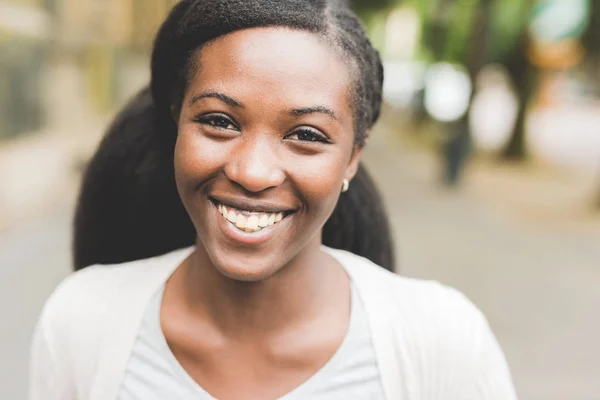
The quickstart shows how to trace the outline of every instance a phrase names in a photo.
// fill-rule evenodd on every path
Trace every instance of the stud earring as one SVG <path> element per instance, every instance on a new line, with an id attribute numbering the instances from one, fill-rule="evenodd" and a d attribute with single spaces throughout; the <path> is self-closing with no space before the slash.
<path id="1" fill-rule="evenodd" d="M 342 192 L 343 193 L 348 191 L 350 183 L 348 179 L 344 179 L 343 181 Z"/>

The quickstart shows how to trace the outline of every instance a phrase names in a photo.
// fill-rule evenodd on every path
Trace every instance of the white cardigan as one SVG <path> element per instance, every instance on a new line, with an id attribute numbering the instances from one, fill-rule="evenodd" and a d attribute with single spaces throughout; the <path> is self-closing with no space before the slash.
<path id="1" fill-rule="evenodd" d="M 512 400 L 516 398 L 506 361 L 483 315 L 459 292 L 439 284 L 400 277 L 382 269 L 365 259 L 344 251 L 324 248 L 340 262 L 350 275 L 368 315 L 374 348 L 386 397 L 390 400 Z M 118 265 L 89 267 L 70 276 L 61 284 L 47 302 L 40 317 L 32 346 L 30 400 L 115 400 L 147 305 L 153 295 L 194 248 L 186 248 L 161 256 Z"/>

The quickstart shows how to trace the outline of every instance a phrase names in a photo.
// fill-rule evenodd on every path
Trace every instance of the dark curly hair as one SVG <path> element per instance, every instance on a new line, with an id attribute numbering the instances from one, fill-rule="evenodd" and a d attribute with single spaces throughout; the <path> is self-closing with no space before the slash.
<path id="1" fill-rule="evenodd" d="M 310 32 L 320 37 L 338 51 L 349 66 L 354 78 L 353 99 L 355 144 L 363 147 L 370 129 L 379 118 L 382 98 L 383 69 L 379 55 L 370 42 L 359 21 L 343 0 L 181 0 L 173 9 L 159 31 L 155 41 L 151 64 L 152 73 L 150 86 L 133 99 L 116 118 L 89 165 L 85 174 L 75 216 L 74 255 L 75 270 L 88 265 L 123 262 L 157 255 L 195 243 L 194 228 L 178 197 L 174 179 L 173 154 L 177 132 L 172 110 L 179 110 L 191 74 L 198 66 L 194 64 L 194 56 L 204 45 L 217 38 L 239 30 L 260 27 L 282 27 Z M 349 191 L 343 195 L 323 230 L 323 243 L 328 246 L 347 250 L 370 259 L 386 269 L 393 269 L 393 247 L 387 218 L 380 196 L 362 164 Z"/>

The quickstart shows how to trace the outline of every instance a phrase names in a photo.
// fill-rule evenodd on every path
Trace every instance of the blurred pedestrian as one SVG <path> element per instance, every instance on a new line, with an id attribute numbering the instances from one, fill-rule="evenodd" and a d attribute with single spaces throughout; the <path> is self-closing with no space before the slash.
<path id="1" fill-rule="evenodd" d="M 152 56 L 151 98 L 137 98 L 151 102 L 156 125 L 162 135 L 163 152 L 170 155 L 173 166 L 155 178 L 164 180 L 172 172 L 179 197 L 196 235 L 193 245 L 154 257 L 112 265 L 87 267 L 68 278 L 49 299 L 40 318 L 32 349 L 31 399 L 278 399 L 514 399 L 515 395 L 504 357 L 483 316 L 462 294 L 438 284 L 402 278 L 349 251 L 323 246 L 349 233 L 334 230 L 353 228 L 348 223 L 378 204 L 363 196 L 364 203 L 348 203 L 328 232 L 322 230 L 341 198 L 351 194 L 365 140 L 379 116 L 383 75 L 379 58 L 356 18 L 346 6 L 336 1 L 276 0 L 184 0 L 178 3 L 159 31 Z M 153 180 L 158 154 L 142 161 L 128 158 L 127 145 L 122 155 L 113 136 L 114 155 L 140 179 Z M 374 231 L 353 231 L 356 242 L 378 240 Z M 146 223 L 162 230 L 160 214 Z M 148 204 L 155 200 L 149 192 Z"/>

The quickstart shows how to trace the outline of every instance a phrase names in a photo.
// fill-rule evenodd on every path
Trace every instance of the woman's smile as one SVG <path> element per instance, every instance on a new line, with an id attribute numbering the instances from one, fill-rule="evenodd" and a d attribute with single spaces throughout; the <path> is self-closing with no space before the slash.
<path id="1" fill-rule="evenodd" d="M 242 245 L 255 245 L 262 244 L 273 239 L 281 233 L 286 227 L 290 221 L 290 217 L 284 218 L 282 213 L 273 214 L 251 212 L 244 210 L 238 210 L 220 205 L 215 207 L 215 216 L 222 231 L 227 238 Z"/>
<path id="2" fill-rule="evenodd" d="M 252 211 L 231 207 L 219 204 L 218 207 L 219 211 L 226 220 L 239 229 L 245 232 L 253 233 L 258 232 L 269 227 L 271 227 L 282 220 L 284 216 L 283 212 L 275 213 Z"/>
<path id="3" fill-rule="evenodd" d="M 230 240 L 247 245 L 256 245 L 269 241 L 278 235 L 288 224 L 295 211 L 288 207 L 280 206 L 271 203 L 259 202 L 243 198 L 227 198 L 225 201 L 223 197 L 211 197 L 211 207 L 219 226 L 222 231 Z"/>

